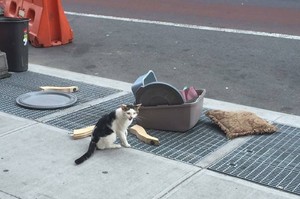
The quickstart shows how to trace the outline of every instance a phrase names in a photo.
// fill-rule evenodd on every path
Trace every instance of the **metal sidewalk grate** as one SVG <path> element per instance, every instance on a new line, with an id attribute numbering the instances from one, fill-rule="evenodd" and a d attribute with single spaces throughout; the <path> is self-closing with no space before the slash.
<path id="1" fill-rule="evenodd" d="M 298 128 L 277 124 L 280 132 L 270 135 L 265 135 L 255 136 L 238 148 L 210 167 L 209 169 L 236 177 L 237 177 L 254 182 L 289 192 L 300 195 L 300 129 Z"/>
<path id="2" fill-rule="evenodd" d="M 78 86 L 80 90 L 76 94 L 78 102 L 74 105 L 87 102 L 95 99 L 102 98 L 115 93 L 120 92 L 119 90 L 101 87 L 83 83 L 41 74 L 27 71 L 29 72 L 13 73 L 10 78 L 2 79 L 0 81 L 0 111 L 1 111 L 18 116 L 31 119 L 36 119 L 61 110 L 62 109 L 52 110 L 33 110 L 24 108 L 17 105 L 15 101 L 18 96 L 28 92 L 34 91 L 38 91 L 40 86 L 50 85 L 53 86 Z"/>
<path id="3" fill-rule="evenodd" d="M 167 131 L 147 130 L 148 133 L 153 136 L 158 138 L 160 141 L 160 146 L 154 146 L 145 144 L 138 140 L 134 135 L 130 134 L 129 138 L 129 142 L 134 148 L 142 151 L 152 153 L 164 157 L 178 161 L 191 164 L 196 164 L 203 158 L 216 150 L 228 142 L 228 140 L 223 133 L 219 130 L 217 126 L 213 125 L 209 119 L 208 119 L 203 113 L 195 127 L 184 133 Z"/>
<path id="4" fill-rule="evenodd" d="M 212 124 L 210 120 L 203 114 L 197 125 L 186 133 L 182 133 L 166 131 L 151 130 L 147 130 L 148 133 L 156 137 L 160 140 L 161 144 L 160 146 L 154 146 L 146 144 L 137 139 L 133 134 L 129 134 L 128 139 L 133 148 L 165 157 L 171 159 L 191 164 L 195 164 L 204 157 L 217 149 L 228 141 L 224 134 L 219 130 L 217 126 Z M 69 130 L 81 128 L 95 124 L 102 115 L 115 109 L 122 103 L 134 103 L 134 97 L 132 94 L 128 94 L 84 109 L 62 116 L 46 122 L 48 124 Z"/>
<path id="5" fill-rule="evenodd" d="M 68 130 L 72 130 L 87 127 L 85 126 L 95 125 L 102 115 L 108 113 L 117 108 L 122 104 L 131 103 L 131 105 L 134 101 L 134 96 L 131 94 L 127 94 L 108 101 L 85 108 L 68 114 L 63 116 L 58 117 L 52 120 L 47 121 L 46 124 L 52 125 L 61 128 Z"/>

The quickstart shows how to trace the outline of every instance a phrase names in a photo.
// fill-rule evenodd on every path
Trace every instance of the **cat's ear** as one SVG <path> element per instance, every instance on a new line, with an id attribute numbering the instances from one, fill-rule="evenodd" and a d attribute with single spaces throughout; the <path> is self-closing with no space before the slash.
<path id="1" fill-rule="evenodd" d="M 140 108 L 142 104 L 136 104 L 135 106 L 138 111 L 139 109 Z"/>
<path id="2" fill-rule="evenodd" d="M 121 108 L 123 111 L 127 111 L 127 105 L 123 104 L 122 103 Z"/>

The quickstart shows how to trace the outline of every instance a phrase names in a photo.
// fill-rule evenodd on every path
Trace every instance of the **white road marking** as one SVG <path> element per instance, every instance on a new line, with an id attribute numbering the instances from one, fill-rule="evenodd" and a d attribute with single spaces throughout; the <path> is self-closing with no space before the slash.
<path id="1" fill-rule="evenodd" d="M 193 29 L 200 30 L 214 31 L 221 32 L 232 33 L 243 34 L 261 36 L 272 37 L 285 39 L 300 40 L 300 36 L 284 34 L 276 33 L 261 32 L 248 30 L 231 29 L 225 28 L 212 27 L 184 24 L 180 24 L 176 23 L 159 21 L 153 21 L 140 19 L 128 18 L 109 16 L 92 14 L 82 13 L 80 13 L 65 11 L 65 14 L 69 15 L 87 17 L 105 19 L 115 20 L 122 21 L 133 22 L 138 23 L 151 24 L 169 26 L 176 27 Z"/>

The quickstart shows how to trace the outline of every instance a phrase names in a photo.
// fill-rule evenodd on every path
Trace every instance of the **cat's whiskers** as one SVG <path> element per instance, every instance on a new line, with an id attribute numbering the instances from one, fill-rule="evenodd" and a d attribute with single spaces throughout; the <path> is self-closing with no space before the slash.
<path id="1" fill-rule="evenodd" d="M 140 121 L 145 118 L 139 115 L 135 118 L 133 118 L 137 121 Z"/>

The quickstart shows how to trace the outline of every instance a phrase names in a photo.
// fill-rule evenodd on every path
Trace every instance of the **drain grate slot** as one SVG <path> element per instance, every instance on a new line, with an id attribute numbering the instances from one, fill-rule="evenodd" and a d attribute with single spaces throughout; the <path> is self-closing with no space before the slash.
<path id="1" fill-rule="evenodd" d="M 210 167 L 209 169 L 226 174 L 244 179 L 290 192 L 300 195 L 300 129 L 280 124 L 276 124 L 280 132 L 270 135 L 266 135 L 254 136 L 248 141 L 246 143 L 235 150 Z"/>
<path id="2" fill-rule="evenodd" d="M 38 86 L 44 86 L 48 85 L 53 86 L 78 86 L 80 90 L 75 93 L 78 99 L 77 105 L 83 103 L 89 102 L 89 101 L 108 96 L 115 93 L 120 92 L 120 90 L 113 89 L 96 86 L 80 82 L 73 81 L 46 75 L 28 71 L 26 72 L 18 73 L 14 73 L 10 78 L 2 79 L 0 82 L 0 111 L 1 111 L 21 117 L 32 119 L 37 119 L 44 116 L 63 110 L 64 109 L 50 110 L 33 110 L 24 108 L 17 105 L 15 101 L 17 97 L 21 95 L 32 91 L 36 91 L 40 90 Z"/>

